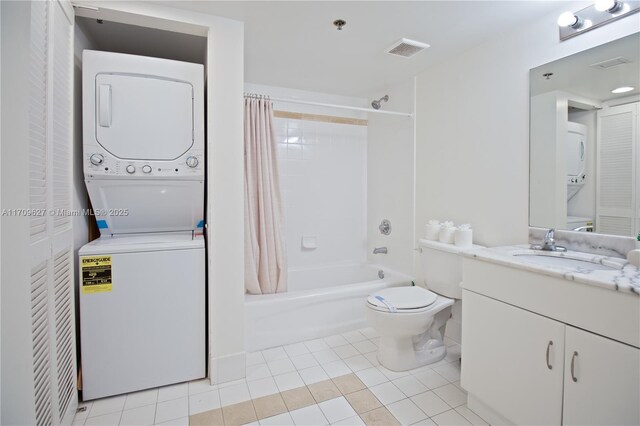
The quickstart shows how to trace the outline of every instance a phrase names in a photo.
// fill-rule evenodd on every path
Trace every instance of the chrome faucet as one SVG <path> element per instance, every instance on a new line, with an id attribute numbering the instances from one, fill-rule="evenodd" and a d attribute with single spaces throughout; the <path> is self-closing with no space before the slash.
<path id="1" fill-rule="evenodd" d="M 532 247 L 532 248 L 541 250 L 546 251 L 566 251 L 566 247 L 558 246 L 555 243 L 555 229 L 551 228 L 546 233 L 543 241 L 543 245 L 541 246 Z"/>
<path id="2" fill-rule="evenodd" d="M 373 253 L 374 254 L 387 254 L 388 252 L 387 247 L 376 247 L 378 248 L 374 248 Z"/>

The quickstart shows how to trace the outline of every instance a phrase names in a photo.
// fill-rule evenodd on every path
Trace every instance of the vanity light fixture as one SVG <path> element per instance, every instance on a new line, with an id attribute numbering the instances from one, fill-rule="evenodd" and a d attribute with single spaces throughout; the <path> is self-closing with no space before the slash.
<path id="1" fill-rule="evenodd" d="M 628 86 L 622 86 L 624 87 L 619 87 L 615 89 L 612 90 L 611 93 L 618 94 L 629 92 L 634 90 L 634 87 Z"/>
<path id="2" fill-rule="evenodd" d="M 559 27 L 559 38 L 562 41 L 580 34 L 589 30 L 594 29 L 636 12 L 640 11 L 640 1 L 634 0 L 596 0 L 594 4 L 574 13 L 568 11 L 561 14 L 558 19 L 557 23 Z"/>

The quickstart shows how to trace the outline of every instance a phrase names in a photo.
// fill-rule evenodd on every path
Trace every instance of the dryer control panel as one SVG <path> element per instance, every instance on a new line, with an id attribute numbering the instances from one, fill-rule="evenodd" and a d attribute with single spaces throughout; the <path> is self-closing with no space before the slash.
<path id="1" fill-rule="evenodd" d="M 93 152 L 84 153 L 84 167 L 85 177 L 98 179 L 105 178 L 124 178 L 128 179 L 135 178 L 142 178 L 151 179 L 155 178 L 182 179 L 203 179 L 205 172 L 204 154 L 200 151 L 194 150 L 177 160 L 171 161 L 139 161 L 118 159 L 103 150 L 97 149 Z"/>

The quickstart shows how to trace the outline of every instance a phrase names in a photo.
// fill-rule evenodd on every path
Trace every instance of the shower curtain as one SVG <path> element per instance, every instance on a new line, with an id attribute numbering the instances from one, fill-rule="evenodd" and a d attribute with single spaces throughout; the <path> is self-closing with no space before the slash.
<path id="1" fill-rule="evenodd" d="M 273 130 L 273 113 L 271 101 L 263 98 L 245 97 L 244 108 L 245 194 L 245 288 L 247 293 L 262 294 L 285 292 L 287 288 L 287 267 L 283 236 L 281 199 L 276 156 L 276 148 Z"/>

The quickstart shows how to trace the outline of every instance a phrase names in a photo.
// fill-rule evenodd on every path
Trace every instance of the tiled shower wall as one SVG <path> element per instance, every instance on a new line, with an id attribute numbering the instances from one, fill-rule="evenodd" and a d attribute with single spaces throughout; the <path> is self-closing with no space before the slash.
<path id="1" fill-rule="evenodd" d="M 362 262 L 366 260 L 366 199 L 367 127 L 364 126 L 275 118 L 274 123 L 278 152 L 280 183 L 283 197 L 285 233 L 289 267 L 312 267 L 345 262 Z M 317 237 L 317 249 L 308 249 L 302 247 L 302 236 Z"/>

